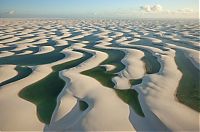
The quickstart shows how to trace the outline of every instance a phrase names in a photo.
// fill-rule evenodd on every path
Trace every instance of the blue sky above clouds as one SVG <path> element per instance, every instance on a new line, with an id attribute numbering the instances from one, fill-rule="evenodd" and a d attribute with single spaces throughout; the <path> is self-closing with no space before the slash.
<path id="1" fill-rule="evenodd" d="M 199 15 L 199 4 L 198 0 L 0 0 L 0 17 L 98 17 L 103 17 L 129 18 L 197 18 Z"/>

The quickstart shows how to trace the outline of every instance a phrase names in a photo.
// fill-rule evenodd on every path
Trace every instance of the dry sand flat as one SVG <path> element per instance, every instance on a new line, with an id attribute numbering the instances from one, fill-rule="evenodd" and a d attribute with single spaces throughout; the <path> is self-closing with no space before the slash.
<path id="1" fill-rule="evenodd" d="M 195 20 L 187 21 L 180 21 L 184 23 L 183 30 L 179 29 L 179 23 L 175 21 L 157 21 L 156 23 L 152 20 L 147 21 L 143 20 L 76 20 L 0 20 L 2 30 L 0 31 L 0 64 L 6 64 L 2 60 L 6 61 L 10 56 L 15 61 L 15 55 L 35 57 L 36 62 L 28 66 L 32 68 L 32 73 L 24 78 L 1 86 L 0 91 L 0 130 L 7 131 L 93 131 L 199 131 L 199 110 L 193 108 L 178 101 L 177 94 L 177 88 L 181 82 L 184 72 L 178 68 L 178 64 L 175 60 L 177 51 L 183 51 L 185 57 L 189 59 L 190 68 L 196 67 L 199 73 L 199 44 Z M 59 74 L 53 79 L 61 78 L 65 83 L 59 94 L 56 98 L 56 105 L 50 119 L 50 124 L 44 124 L 38 118 L 37 106 L 30 102 L 19 97 L 21 90 L 28 86 L 48 77 L 53 72 Z M 10 64 L 0 65 L 0 82 L 5 81 L 17 76 L 23 75 L 25 71 L 17 71 L 16 66 L 25 66 L 22 62 L 12 62 L 17 65 Z M 137 91 L 140 105 L 143 112 L 144 116 L 139 115 L 135 109 L 131 107 L 129 100 L 131 94 L 126 92 L 124 101 L 115 91 L 115 89 L 122 90 L 133 89 Z M 95 73 L 91 73 L 93 77 L 82 73 L 85 71 L 95 72 L 95 69 L 102 70 L 103 74 Z M 66 55 L 60 59 L 53 58 L 57 53 Z M 49 63 L 40 62 L 40 57 L 44 57 Z M 111 83 L 113 83 L 114 87 L 106 87 Z M 192 85 L 188 84 L 192 88 L 197 88 Z M 118 60 L 114 56 L 119 56 Z M 119 69 L 121 71 L 112 72 Z M 199 92 L 198 88 L 196 92 Z M 54 70 L 59 69 L 59 71 Z"/>

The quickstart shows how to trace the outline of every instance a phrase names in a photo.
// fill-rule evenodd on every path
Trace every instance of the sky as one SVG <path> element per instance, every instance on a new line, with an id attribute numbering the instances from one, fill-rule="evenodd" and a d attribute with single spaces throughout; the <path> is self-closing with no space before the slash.
<path id="1" fill-rule="evenodd" d="M 75 17 L 82 18 L 199 18 L 199 0 L 0 0 L 0 18 L 5 17 L 14 18 L 27 17 L 29 18 L 40 17 L 61 18 Z"/>

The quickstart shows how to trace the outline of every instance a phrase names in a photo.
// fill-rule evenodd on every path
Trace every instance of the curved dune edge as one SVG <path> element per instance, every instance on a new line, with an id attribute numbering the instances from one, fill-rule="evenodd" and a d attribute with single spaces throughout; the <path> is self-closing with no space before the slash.
<path id="1" fill-rule="evenodd" d="M 195 67 L 199 69 L 200 71 L 200 64 L 199 51 L 187 48 L 183 47 L 177 46 L 173 44 L 166 43 L 167 46 L 171 48 L 177 48 L 183 50 L 185 55 L 187 56 L 185 57 L 188 57 Z"/>
<path id="2" fill-rule="evenodd" d="M 14 55 L 14 53 L 12 52 L 6 51 L 4 51 L 0 53 L 0 57 L 6 57 Z"/>
<path id="3" fill-rule="evenodd" d="M 152 112 L 166 125 L 166 127 L 172 130 L 178 130 L 176 131 L 185 130 L 198 130 L 198 116 L 199 118 L 198 112 L 195 111 L 181 103 L 177 100 L 175 95 L 178 84 L 182 76 L 180 72 L 177 68 L 174 58 L 175 54 L 175 51 L 171 49 L 168 51 L 164 51 L 164 53 L 167 55 L 162 55 L 163 51 L 162 51 L 152 47 L 146 46 L 136 46 L 138 47 L 142 47 L 153 51 L 154 54 L 157 53 L 157 55 L 160 54 L 159 60 L 161 64 L 161 69 L 159 73 L 150 75 L 146 75 L 143 79 L 143 83 L 140 85 L 135 87 L 135 88 L 139 93 L 139 99 L 140 97 L 142 107 L 145 107 L 142 105 L 147 105 Z M 150 128 L 149 128 L 145 130 L 150 130 Z M 129 45 L 124 43 L 123 43 L 125 45 Z M 184 113 L 184 116 L 181 115 Z M 145 114 L 148 115 L 152 115 L 150 114 Z"/>
<path id="4" fill-rule="evenodd" d="M 198 51 L 194 51 L 193 49 L 193 51 L 188 49 L 189 50 L 183 50 L 185 51 L 184 55 L 185 53 L 186 57 L 188 57 L 195 67 L 199 69 L 200 71 L 200 61 L 199 52 Z"/>
<path id="5" fill-rule="evenodd" d="M 15 37 L 11 37 L 13 38 L 8 38 L 1 41 L 0 42 L 1 44 L 8 43 L 19 40 L 21 38 Z"/>
<path id="6" fill-rule="evenodd" d="M 169 52 L 167 56 L 161 54 L 161 58 L 162 70 L 157 74 L 145 76 L 143 80 L 144 80 L 142 85 L 137 87 L 138 86 L 135 87 L 139 93 L 142 106 L 144 109 L 144 105 L 148 104 L 148 106 L 156 115 L 169 129 L 176 130 L 198 130 L 198 112 L 197 112 L 186 106 L 177 101 L 175 95 L 177 86 L 179 81 L 181 77 L 181 73 L 180 72 L 177 68 L 174 59 L 174 54 L 173 50 L 170 50 L 171 54 Z M 138 130 L 150 130 L 152 129 L 147 127 L 142 127 L 141 124 L 145 124 L 145 122 L 139 123 L 137 123 L 137 120 L 131 116 L 130 118 L 134 121 L 134 124 L 138 124 L 139 128 Z M 157 88 L 159 92 L 164 87 L 168 92 L 169 90 L 169 94 L 165 89 L 162 93 L 157 93 Z M 159 53 L 159 52 L 154 49 L 154 53 Z M 183 118 L 182 113 L 186 114 Z M 146 116 L 151 115 L 149 112 Z M 169 116 L 169 114 L 171 114 L 174 116 Z M 152 117 L 148 119 L 153 119 Z M 170 88 L 172 89 L 167 89 L 168 88 L 166 87 Z M 156 130 L 157 129 L 153 129 L 151 130 Z M 158 97 L 160 98 L 158 101 Z M 149 48 L 152 49 L 154 48 Z M 149 117 L 144 117 L 147 118 Z M 171 121 L 173 120 L 174 122 Z"/>
<path id="7" fill-rule="evenodd" d="M 16 48 L 11 51 L 18 51 L 22 50 L 27 49 L 29 45 L 32 45 L 30 44 L 15 44 L 16 46 Z"/>
<path id="8" fill-rule="evenodd" d="M 38 23 L 34 21 L 32 29 L 24 29 L 19 26 L 15 27 L 8 25 L 10 28 L 0 32 L 0 46 L 4 50 L 16 44 L 17 47 L 11 50 L 1 52 L 0 57 L 13 56 L 15 51 L 26 50 L 26 51 L 20 54 L 30 54 L 33 52 L 25 49 L 35 46 L 42 46 L 41 51 L 35 54 L 41 54 L 50 52 L 54 50 L 54 45 L 48 43 L 50 39 L 56 42 L 55 47 L 61 47 L 73 42 L 69 49 L 65 48 L 62 52 L 66 57 L 51 64 L 33 67 L 33 73 L 29 76 L 25 78 L 9 84 L 0 88 L 0 102 L 1 106 L 0 111 L 0 128 L 3 130 L 42 130 L 47 131 L 51 130 L 60 131 L 80 130 L 91 131 L 97 130 L 104 131 L 115 130 L 126 131 L 124 130 L 141 131 L 194 131 L 199 129 L 199 113 L 180 103 L 176 98 L 176 90 L 182 75 L 178 69 L 174 59 L 175 53 L 175 49 L 181 49 L 194 65 L 199 69 L 200 62 L 199 55 L 199 50 L 194 49 L 199 47 L 199 43 L 192 39 L 198 38 L 190 34 L 197 34 L 195 30 L 190 32 L 189 30 L 181 31 L 180 35 L 175 33 L 180 31 L 173 27 L 173 32 L 150 28 L 146 29 L 144 22 L 144 27 L 138 27 L 138 23 L 134 26 L 125 23 L 125 28 L 119 26 L 114 22 L 109 22 L 112 26 L 105 29 L 103 21 L 93 27 L 87 27 L 86 23 L 82 27 L 77 24 L 80 22 L 72 21 L 68 23 L 59 20 L 59 23 L 55 23 L 50 20 L 44 20 L 40 24 L 51 23 L 43 26 L 43 29 L 39 29 Z M 35 82 L 48 75 L 51 71 L 51 67 L 68 61 L 83 57 L 83 54 L 72 50 L 72 49 L 83 50 L 93 54 L 93 57 L 77 66 L 70 69 L 61 71 L 58 75 L 67 83 L 57 99 L 57 106 L 52 116 L 51 124 L 49 126 L 41 123 L 37 118 L 35 105 L 18 97 L 18 93 L 22 88 Z M 145 114 L 145 117 L 138 116 L 135 112 L 116 95 L 113 90 L 106 87 L 93 78 L 80 74 L 80 72 L 96 67 L 109 56 L 103 52 L 84 48 L 90 43 L 88 40 L 81 40 L 97 31 L 99 31 L 94 36 L 100 39 L 95 47 L 106 49 L 112 49 L 124 51 L 126 55 L 121 61 L 126 68 L 116 74 L 120 75 L 112 79 L 118 89 L 130 89 L 129 79 L 134 79 L 143 78 L 142 83 L 130 88 L 137 90 L 139 94 L 139 99 L 142 109 Z M 161 67 L 160 72 L 153 74 L 145 74 L 144 63 L 141 59 L 144 55 L 142 51 L 130 48 L 112 47 L 117 42 L 121 47 L 126 46 L 141 48 L 150 51 L 159 60 Z M 6 67 L 0 67 L 0 72 L 3 69 L 2 73 L 9 73 L 2 77 L 0 75 L 0 81 L 9 79 L 16 74 L 13 64 Z M 85 101 L 90 106 L 82 112 L 79 108 L 79 100 Z M 135 45 L 133 43 L 144 40 L 153 44 L 147 45 Z M 116 68 L 111 65 L 103 65 L 108 71 Z M 20 36 L 9 35 L 9 31 Z M 166 43 L 164 38 L 169 39 L 171 43 Z M 174 42 L 183 43 L 183 45 L 177 44 Z M 167 50 L 166 51 L 158 47 L 160 46 Z M 69 24 L 66 30 L 65 24 Z M 154 35 L 158 36 L 157 39 Z M 34 32 L 36 30 L 39 32 Z"/>
<path id="9" fill-rule="evenodd" d="M 33 51 L 28 50 L 26 51 L 22 52 L 24 53 L 17 54 L 20 55 L 28 55 L 33 53 Z"/>
<path id="10" fill-rule="evenodd" d="M 113 65 L 101 65 L 99 66 L 105 67 L 106 71 L 111 71 L 115 69 L 116 67 Z"/>
<path id="11" fill-rule="evenodd" d="M 174 60 L 174 54 L 175 54 L 173 50 L 170 50 L 167 56 L 163 55 L 162 55 L 160 60 L 162 65 L 162 69 L 159 73 L 145 76 L 143 80 L 143 85 L 139 86 L 136 88 L 139 93 L 142 104 L 143 104 L 147 105 L 154 114 L 166 125 L 169 129 L 178 131 L 183 130 L 198 130 L 198 112 L 197 112 L 186 106 L 177 101 L 175 95 L 179 80 L 181 79 L 181 74 L 179 70 L 178 70 Z M 146 114 L 147 116 L 151 114 Z M 184 117 L 183 115 L 184 112 Z"/>
<path id="12" fill-rule="evenodd" d="M 148 37 L 142 37 L 142 39 L 146 39 L 154 43 L 161 43 L 162 41 L 162 40 L 154 38 Z"/>
<path id="13" fill-rule="evenodd" d="M 115 88 L 120 89 L 128 89 L 130 88 L 130 84 L 129 80 L 132 79 L 138 79 L 142 78 L 145 74 L 145 69 L 144 62 L 141 60 L 144 55 L 144 53 L 142 51 L 134 49 L 122 48 L 116 48 L 122 50 L 127 55 L 122 59 L 122 63 L 126 66 L 125 69 L 119 72 L 119 76 L 114 77 L 112 80 L 115 84 Z"/>
<path id="14" fill-rule="evenodd" d="M 106 54 L 99 51 L 88 50 L 86 51 L 91 52 L 95 55 L 90 59 L 76 67 L 68 70 L 64 70 L 62 73 L 66 82 L 69 82 L 68 77 L 70 80 L 70 84 L 67 89 L 65 88 L 61 94 L 64 93 L 61 99 L 62 100 L 58 110 L 58 114 L 63 112 L 63 107 L 67 106 L 73 110 L 69 113 L 68 112 L 63 114 L 62 118 L 59 117 L 60 120 L 54 121 L 51 122 L 50 126 L 46 126 L 46 130 L 88 130 L 86 131 L 93 130 L 136 130 L 132 126 L 128 119 L 129 111 L 128 105 L 121 101 L 117 96 L 113 90 L 102 86 L 99 82 L 92 78 L 80 74 L 81 71 L 84 71 L 92 68 L 98 66 L 101 62 L 107 58 Z M 69 94 L 76 96 L 83 99 L 89 104 L 89 108 L 83 113 L 77 111 L 77 109 L 72 109 L 76 103 L 66 104 L 65 98 L 69 97 Z M 76 113 L 76 117 L 74 119 L 70 118 L 73 113 Z M 119 110 L 115 112 L 115 109 Z M 124 114 L 118 114 L 122 112 Z M 112 122 L 114 118 L 115 122 Z M 86 50 L 85 48 L 81 50 Z M 69 115 L 69 117 L 64 115 Z"/>
<path id="15" fill-rule="evenodd" d="M 16 70 L 15 71 L 16 66 L 14 65 L 2 65 L 4 66 L 0 66 L 0 74 L 1 72 L 0 77 L 0 83 L 5 81 L 17 75 L 18 74 Z"/>
<path id="16" fill-rule="evenodd" d="M 40 80 L 50 74 L 52 70 L 51 67 L 58 64 L 75 59 L 77 58 L 76 54 L 70 54 L 70 50 L 66 49 L 65 48 L 62 52 L 67 55 L 66 56 L 65 58 L 59 61 L 45 65 L 33 67 L 33 72 L 27 77 L 12 83 L 6 85 L 1 88 L 0 97 L 0 103 L 2 107 L 0 108 L 1 112 L 0 113 L 1 118 L 0 121 L 0 128 L 3 130 L 20 130 L 20 131 L 24 130 L 39 131 L 43 130 L 45 124 L 41 123 L 38 118 L 36 113 L 36 106 L 30 102 L 27 101 L 19 97 L 18 94 L 23 88 Z M 81 57 L 81 54 L 79 52 L 78 57 Z M 14 107 L 19 106 L 17 109 Z"/>
<path id="17" fill-rule="evenodd" d="M 1 103 L 0 114 L 1 117 L 0 122 L 0 128 L 3 130 L 41 130 L 45 126 L 38 119 L 36 113 L 36 106 L 31 103 L 25 100 L 21 99 L 18 95 L 21 89 L 41 79 L 47 75 L 51 72 L 51 68 L 46 66 L 38 66 L 29 76 L 25 78 L 7 85 L 2 87 L 0 94 L 0 105 Z"/>
<path id="18" fill-rule="evenodd" d="M 55 50 L 52 46 L 42 46 L 39 48 L 39 52 L 35 53 L 36 54 L 43 54 L 51 52 Z"/>
<path id="19" fill-rule="evenodd" d="M 130 79 L 134 78 L 134 79 L 143 77 L 145 73 L 144 64 L 144 63 L 141 59 L 144 55 L 144 53 L 142 51 L 134 49 L 120 48 L 114 48 L 112 47 L 114 49 L 116 49 L 124 51 L 126 54 L 125 58 L 121 61 L 126 65 L 126 68 L 119 73 L 121 76 L 122 77 L 118 76 L 112 79 L 116 84 L 115 88 L 120 88 L 120 89 L 124 88 L 125 89 L 129 89 L 130 87 L 129 80 Z M 142 105 L 142 109 L 144 109 L 145 116 L 144 118 L 139 116 L 134 112 L 133 113 L 133 109 L 130 108 L 130 112 L 129 117 L 130 121 L 135 128 L 135 130 L 140 130 L 138 131 L 145 130 L 155 130 L 164 131 L 169 130 L 158 117 L 154 115 L 155 114 L 151 112 L 148 107 L 145 107 L 144 104 L 140 104 Z M 135 66 L 140 66 L 139 68 L 140 70 L 138 71 L 136 72 L 135 70 L 131 69 L 132 68 L 134 64 L 140 64 Z M 154 51 L 155 52 L 161 52 L 161 51 L 155 48 Z M 147 49 L 152 52 L 152 48 Z M 126 76 L 127 78 L 126 78 L 122 76 Z M 129 72 L 126 71 L 128 70 Z M 137 72 L 138 72 L 138 76 L 137 73 Z M 135 74 L 136 76 L 134 76 Z M 127 79 L 128 77 L 129 79 Z M 142 103 L 141 101 L 140 103 Z M 147 114 L 147 118 L 146 116 Z M 137 62 L 134 62 L 135 61 Z M 116 87 L 117 86 L 119 87 Z"/>

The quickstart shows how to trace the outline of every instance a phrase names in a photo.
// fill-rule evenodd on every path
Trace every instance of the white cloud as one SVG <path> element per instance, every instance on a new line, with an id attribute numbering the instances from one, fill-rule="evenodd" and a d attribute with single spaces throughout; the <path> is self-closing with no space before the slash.
<path id="1" fill-rule="evenodd" d="M 148 17 L 152 18 L 153 17 L 160 18 L 164 17 L 169 18 L 199 18 L 199 11 L 195 10 L 194 10 L 191 8 L 183 8 L 174 10 L 164 9 L 163 8 L 161 5 L 157 4 L 153 5 L 148 5 L 140 6 L 140 10 L 146 13 L 139 14 L 142 15 L 144 16 L 142 17 L 147 17 L 148 19 Z M 154 15 L 156 16 L 152 16 L 152 13 L 156 14 Z"/>
<path id="2" fill-rule="evenodd" d="M 177 14 L 182 15 L 180 14 L 184 15 L 188 15 L 197 13 L 197 10 L 196 13 L 193 9 L 187 8 L 182 8 L 184 9 L 170 10 L 163 11 L 164 14 L 166 12 L 168 14 Z"/>
<path id="3" fill-rule="evenodd" d="M 199 10 L 195 10 L 191 8 L 188 8 L 188 7 L 172 10 L 168 9 L 164 9 L 161 5 L 157 4 L 153 4 L 155 5 L 146 5 L 140 6 L 140 11 L 143 11 L 140 13 L 140 17 L 149 18 L 199 18 L 200 14 L 199 12 L 200 12 Z M 144 12 L 146 13 L 141 13 Z M 153 14 L 155 15 L 152 15 Z"/>
<path id="4" fill-rule="evenodd" d="M 151 10 L 150 6 L 148 5 L 144 5 L 146 6 L 141 6 L 140 9 L 146 12 L 150 12 Z"/>
<path id="5" fill-rule="evenodd" d="M 185 9 L 180 9 L 176 11 L 179 13 L 193 13 L 194 12 L 193 9 L 187 8 L 183 8 Z"/>
<path id="6" fill-rule="evenodd" d="M 147 12 L 161 12 L 163 8 L 162 7 L 162 6 L 158 4 L 156 5 L 145 5 L 140 7 L 141 10 Z"/>
<path id="7" fill-rule="evenodd" d="M 10 15 L 12 15 L 16 13 L 14 12 L 16 11 L 12 10 L 7 13 Z"/>

